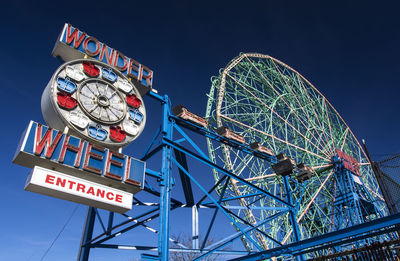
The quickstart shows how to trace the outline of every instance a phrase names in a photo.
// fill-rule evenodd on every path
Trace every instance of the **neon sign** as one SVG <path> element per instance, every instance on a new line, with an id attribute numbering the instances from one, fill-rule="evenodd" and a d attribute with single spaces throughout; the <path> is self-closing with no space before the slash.
<path id="1" fill-rule="evenodd" d="M 90 36 L 69 24 L 66 23 L 57 41 L 52 53 L 53 57 L 60 57 L 62 60 L 67 61 L 84 58 L 85 55 L 105 63 L 116 68 L 132 80 L 138 88 L 142 96 L 152 89 L 153 71 L 131 58 L 127 57 L 120 52 L 112 48 L 101 42 L 94 37 Z M 90 71 L 89 64 L 86 69 Z M 93 74 L 97 72 L 89 72 Z"/>
<path id="2" fill-rule="evenodd" d="M 39 123 L 31 121 L 14 158 L 13 162 L 30 168 L 38 166 L 54 170 L 80 178 L 98 183 L 135 194 L 143 188 L 145 166 L 145 162 L 133 158 L 100 146 L 92 144 L 73 136 L 65 134 L 57 130 L 49 128 Z"/>
<path id="3" fill-rule="evenodd" d="M 342 151 L 338 149 L 336 149 L 336 154 L 337 152 L 338 157 L 342 159 L 344 166 L 344 168 L 360 176 L 361 176 L 360 171 L 359 165 L 356 159 L 347 154 Z"/>
<path id="4" fill-rule="evenodd" d="M 57 69 L 43 92 L 41 103 L 43 116 L 48 126 L 31 121 L 22 138 L 12 162 L 33 169 L 26 182 L 25 190 L 108 210 L 123 213 L 132 208 L 132 195 L 144 189 L 145 162 L 136 159 L 121 153 L 121 149 L 129 144 L 139 136 L 143 130 L 146 122 L 146 112 L 142 96 L 151 90 L 152 86 L 153 73 L 149 68 L 126 56 L 69 24 L 65 24 L 51 55 L 67 61 Z"/>

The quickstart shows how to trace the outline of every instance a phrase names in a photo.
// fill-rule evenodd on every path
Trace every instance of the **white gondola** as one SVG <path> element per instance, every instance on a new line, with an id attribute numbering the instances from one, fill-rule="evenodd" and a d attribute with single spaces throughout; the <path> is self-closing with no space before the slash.
<path id="1" fill-rule="evenodd" d="M 246 142 L 245 138 L 242 136 L 232 131 L 227 127 L 222 126 L 218 128 L 217 127 L 216 131 L 219 135 L 224 137 L 235 141 L 240 143 L 245 144 Z"/>
<path id="2" fill-rule="evenodd" d="M 70 78 L 78 82 L 82 81 L 85 77 L 85 75 L 82 71 L 77 68 L 73 66 L 66 66 L 66 75 Z"/>
<path id="3" fill-rule="evenodd" d="M 132 136 L 134 136 L 138 134 L 139 130 L 139 126 L 135 124 L 132 120 L 127 119 L 125 120 L 124 120 L 122 124 L 123 124 L 123 128 L 126 132 L 128 134 Z"/>
<path id="4" fill-rule="evenodd" d="M 189 111 L 185 107 L 181 105 L 178 105 L 174 107 L 173 106 L 172 111 L 176 116 L 188 121 L 189 121 L 197 125 L 199 125 L 205 128 L 209 127 L 208 126 L 208 123 L 206 119 Z"/>
<path id="5" fill-rule="evenodd" d="M 270 156 L 273 156 L 274 155 L 274 151 L 264 146 L 263 146 L 258 142 L 254 142 L 250 144 L 250 148 L 251 148 L 258 151 L 262 153 L 264 153 Z"/>
<path id="6" fill-rule="evenodd" d="M 88 117 L 81 113 L 76 111 L 71 111 L 69 114 L 69 118 L 71 123 L 75 126 L 81 129 L 85 129 L 88 125 L 90 121 L 90 120 Z"/>
<path id="7" fill-rule="evenodd" d="M 131 92 L 133 88 L 131 84 L 130 85 L 129 81 L 120 77 L 118 77 L 116 84 L 119 89 L 125 93 L 127 93 Z"/>

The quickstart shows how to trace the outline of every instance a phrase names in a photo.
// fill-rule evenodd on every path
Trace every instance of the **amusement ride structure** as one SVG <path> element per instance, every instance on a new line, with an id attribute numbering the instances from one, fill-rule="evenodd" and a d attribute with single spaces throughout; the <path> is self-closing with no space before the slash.
<path id="1" fill-rule="evenodd" d="M 260 260 L 271 258 L 304 260 L 360 248 L 368 245 L 397 240 L 396 226 L 399 222 L 399 215 L 390 215 L 367 155 L 347 125 L 330 103 L 309 81 L 287 65 L 267 55 L 249 53 L 238 56 L 222 69 L 219 76 L 212 78 L 212 86 L 209 92 L 205 118 L 194 114 L 185 105 L 171 106 L 169 98 L 150 90 L 147 96 L 159 101 L 162 107 L 162 124 L 140 160 L 147 161 L 157 154 L 161 154 L 161 166 L 146 166 L 146 184 L 143 192 L 134 196 L 135 215 L 124 214 L 118 221 L 114 213 L 102 213 L 93 207 L 89 208 L 79 256 L 79 260 L 88 260 L 90 250 L 94 248 L 106 248 L 157 251 L 158 254 L 142 254 L 142 260 L 168 260 L 170 253 L 196 253 L 194 260 L 204 260 L 213 255 L 218 255 L 221 259 Z M 170 212 L 179 208 L 187 208 L 192 216 L 192 241 L 188 246 L 170 236 Z M 158 246 L 142 246 L 107 242 L 137 227 L 141 227 L 158 234 Z M 234 228 L 231 234 L 211 244 L 206 243 L 215 228 L 217 212 Z M 189 160 L 199 162 L 209 168 L 209 173 L 203 173 L 216 181 L 212 184 L 203 184 L 197 173 L 189 168 Z M 203 209 L 213 210 L 207 229 L 199 237 L 199 218 Z M 208 154 L 192 139 L 194 135 L 206 138 L 208 149 Z M 182 198 L 175 198 L 173 191 L 177 179 L 181 185 L 183 192 Z M 141 193 L 147 193 L 155 196 L 154 202 L 145 202 L 139 199 Z M 158 230 L 147 225 L 157 218 L 159 222 Z M 236 241 L 243 245 L 238 250 Z M 394 251 L 388 251 L 387 256 L 393 255 Z M 228 247 L 235 242 L 235 248 Z"/>
<path id="2" fill-rule="evenodd" d="M 78 256 L 79 261 L 87 261 L 93 248 L 133 250 L 141 251 L 141 260 L 228 260 L 304 260 L 308 259 L 323 260 L 345 256 L 355 259 L 368 260 L 368 256 L 374 256 L 374 260 L 395 259 L 400 241 L 398 235 L 400 216 L 396 209 L 396 203 L 386 189 L 378 164 L 372 164 L 368 151 L 363 149 L 348 126 L 327 99 L 306 79 L 287 65 L 267 55 L 252 53 L 241 54 L 229 63 L 212 82 L 204 117 L 197 115 L 186 105 L 172 105 L 168 96 L 159 94 L 152 86 L 153 73 L 149 68 L 126 56 L 69 24 L 65 24 L 52 53 L 66 62 L 57 69 L 43 93 L 41 105 L 44 118 L 48 126 L 31 121 L 22 138 L 13 162 L 33 169 L 26 182 L 26 190 L 87 205 L 89 206 Z M 126 156 L 121 152 L 144 131 L 147 116 L 143 96 L 153 99 L 161 105 L 161 125 L 141 155 Z M 180 228 L 185 223 L 191 227 L 190 240 L 183 240 L 170 232 L 172 226 Z M 158 244 L 147 245 L 144 230 L 157 235 Z M 175 212 L 180 212 L 180 224 L 172 218 Z M 124 238 L 128 231 L 134 236 L 135 244 L 129 236 Z M 400 186 L 393 181 L 390 186 L 400 190 Z"/>

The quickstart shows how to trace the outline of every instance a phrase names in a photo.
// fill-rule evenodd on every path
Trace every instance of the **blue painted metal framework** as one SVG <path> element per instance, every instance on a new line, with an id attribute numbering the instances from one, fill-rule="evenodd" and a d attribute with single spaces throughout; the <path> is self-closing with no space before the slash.
<path id="1" fill-rule="evenodd" d="M 146 206 L 146 211 L 135 216 L 122 215 L 127 219 L 119 223 L 115 223 L 115 213 L 109 212 L 106 224 L 96 208 L 89 207 L 78 258 L 79 261 L 85 261 L 89 259 L 90 249 L 97 248 L 124 249 L 157 251 L 157 255 L 142 254 L 142 260 L 168 260 L 170 252 L 192 252 L 200 254 L 195 260 L 199 260 L 213 254 L 238 255 L 242 257 L 236 260 L 256 260 L 281 255 L 295 256 L 297 260 L 304 260 L 306 253 L 320 249 L 343 244 L 346 240 L 354 242 L 393 231 L 393 224 L 400 224 L 400 214 L 382 218 L 368 223 L 364 220 L 354 221 L 355 226 L 336 231 L 313 239 L 302 240 L 299 235 L 299 229 L 296 220 L 298 208 L 298 202 L 293 201 L 288 176 L 284 177 L 285 196 L 281 198 L 247 181 L 224 168 L 213 163 L 209 158 L 189 136 L 185 130 L 191 131 L 221 143 L 229 144 L 237 149 L 273 163 L 278 162 L 275 157 L 255 151 L 248 146 L 221 136 L 212 131 L 172 115 L 170 101 L 167 95 L 162 96 L 154 92 L 150 92 L 148 96 L 160 102 L 162 107 L 162 119 L 161 126 L 152 139 L 141 160 L 148 160 L 161 152 L 161 165 L 160 170 L 146 169 L 146 179 L 155 179 L 160 187 L 158 191 L 147 182 L 144 191 L 159 198 L 159 202 L 149 203 L 142 202 L 134 196 L 134 206 Z M 232 208 L 246 208 L 242 206 L 228 206 L 223 203 L 229 201 L 252 196 L 268 197 L 278 202 L 279 206 L 275 206 L 276 213 L 255 224 L 250 223 L 233 212 Z M 171 248 L 169 242 L 175 240 L 170 237 L 170 212 L 179 208 L 187 208 L 192 210 L 193 222 L 193 238 L 191 247 L 185 246 L 179 242 L 174 243 L 182 248 Z M 158 246 L 149 246 L 109 244 L 104 243 L 137 227 L 143 227 L 158 234 Z M 260 227 L 282 215 L 289 215 L 293 236 L 292 243 L 284 245 L 261 230 Z M 189 170 L 186 159 L 191 158 L 223 174 L 222 178 L 208 187 L 203 186 Z M 235 228 L 236 232 L 210 245 L 206 246 L 218 212 L 222 213 Z M 224 197 L 224 192 L 230 179 L 252 188 L 253 194 L 245 194 L 235 197 Z M 214 209 L 210 224 L 201 243 L 199 239 L 198 215 L 201 208 Z M 174 183 L 172 172 L 173 166 L 177 167 L 184 194 L 184 199 L 179 200 L 172 197 L 171 193 Z M 254 246 L 252 251 L 240 250 L 225 250 L 226 246 L 243 237 Z M 251 233 L 255 231 L 274 243 L 276 248 L 265 250 Z M 336 171 L 343 173 L 343 179 L 351 178 L 351 173 L 347 172 L 338 163 Z M 202 196 L 199 200 L 195 200 L 192 185 L 194 185 L 202 192 Z M 159 227 L 158 231 L 146 224 L 159 217 Z M 93 237 L 96 220 L 103 232 Z M 355 193 L 349 190 L 343 197 L 350 195 L 355 196 L 347 200 L 352 200 L 358 204 Z M 338 202 L 337 207 L 339 212 L 343 205 Z M 342 188 L 347 187 L 346 180 Z M 184 147 L 183 142 L 190 145 Z M 217 193 L 217 188 L 223 188 Z M 358 207 L 358 211 L 363 211 Z"/>

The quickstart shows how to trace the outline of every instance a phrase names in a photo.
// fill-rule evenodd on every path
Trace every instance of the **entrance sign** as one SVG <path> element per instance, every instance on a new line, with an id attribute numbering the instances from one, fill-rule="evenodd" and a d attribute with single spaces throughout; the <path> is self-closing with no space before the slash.
<path id="1" fill-rule="evenodd" d="M 142 96 L 152 89 L 153 71 L 131 58 L 127 57 L 120 52 L 110 47 L 91 36 L 90 36 L 69 24 L 66 22 L 51 54 L 55 57 L 60 57 L 62 60 L 67 61 L 84 58 L 86 55 L 94 59 L 98 60 L 116 68 L 122 73 L 131 79 L 133 83 L 137 86 Z"/>
<path id="2" fill-rule="evenodd" d="M 120 153 L 122 149 L 136 139 L 143 131 L 146 121 L 146 112 L 142 96 L 152 90 L 153 71 L 127 56 L 66 23 L 53 49 L 52 55 L 65 61 L 52 76 L 42 95 L 41 106 L 43 116 L 48 126 L 31 121 L 22 137 L 12 162 L 33 169 L 26 182 L 25 190 L 96 207 L 111 211 L 123 213 L 131 209 L 133 195 L 144 189 L 145 162 Z"/>
<path id="3" fill-rule="evenodd" d="M 97 146 L 73 136 L 68 135 L 56 130 L 35 122 L 31 121 L 22 139 L 13 161 L 14 163 L 31 168 L 35 166 L 40 166 L 48 169 L 52 169 L 70 175 L 135 194 L 143 189 L 144 183 L 145 162 L 138 160 L 103 147 Z"/>
<path id="4" fill-rule="evenodd" d="M 146 120 L 146 113 L 143 101 L 137 89 L 122 73 L 104 63 L 86 59 L 81 59 L 65 63 L 59 67 L 52 77 L 43 93 L 41 104 L 43 116 L 49 127 L 62 130 L 68 127 L 68 133 L 88 140 L 92 143 L 117 150 L 128 145 L 140 135 L 144 128 Z"/>
<path id="5" fill-rule="evenodd" d="M 55 171 L 36 166 L 32 171 L 25 186 L 25 190 L 75 202 L 116 212 L 123 213 L 131 209 L 132 207 L 132 194 L 127 192 L 109 187 L 89 181 L 68 175 Z"/>

